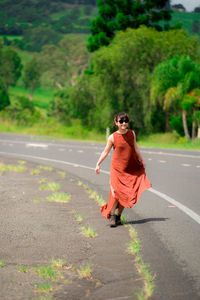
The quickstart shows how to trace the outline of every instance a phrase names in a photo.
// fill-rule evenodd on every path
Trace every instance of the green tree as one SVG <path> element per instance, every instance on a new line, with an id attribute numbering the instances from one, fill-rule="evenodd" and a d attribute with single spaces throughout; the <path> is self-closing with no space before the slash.
<path id="1" fill-rule="evenodd" d="M 12 49 L 13 48 L 8 47 L 4 46 L 6 47 L 0 47 L 0 76 L 2 79 L 5 85 L 6 91 L 8 91 L 9 84 L 10 85 L 14 85 L 18 82 L 17 81 L 21 75 L 22 66 L 20 57 L 18 56 L 17 52 Z"/>
<path id="2" fill-rule="evenodd" d="M 40 83 L 40 77 L 41 75 L 40 66 L 36 58 L 32 58 L 31 60 L 27 62 L 24 68 L 24 74 L 23 79 L 25 88 L 27 88 L 30 92 L 30 93 L 29 97 L 31 101 L 33 99 L 33 95 L 36 88 L 39 87 Z"/>
<path id="3" fill-rule="evenodd" d="M 199 34 L 200 32 L 200 24 L 198 19 L 195 19 L 193 22 L 192 28 L 191 31 L 192 32 L 196 34 Z"/>
<path id="4" fill-rule="evenodd" d="M 6 107 L 10 105 L 10 101 L 7 91 L 5 87 L 5 85 L 2 79 L 0 77 L 0 110 L 2 110 L 6 108 Z"/>
<path id="5" fill-rule="evenodd" d="M 158 64 L 164 60 L 170 59 L 173 55 L 177 54 L 181 55 L 186 54 L 191 55 L 194 59 L 198 57 L 197 52 L 198 44 L 195 38 L 189 38 L 186 32 L 182 30 L 174 30 L 159 32 L 152 28 L 142 26 L 138 29 L 127 29 L 126 32 L 118 32 L 116 36 L 108 47 L 103 47 L 94 53 L 92 61 L 92 67 L 74 87 L 75 92 L 70 94 L 70 100 L 72 104 L 77 107 L 81 106 L 85 102 L 89 101 L 88 111 L 84 110 L 84 114 L 81 117 L 83 122 L 87 122 L 98 129 L 103 130 L 112 123 L 113 115 L 120 110 L 125 111 L 129 114 L 132 121 L 131 126 L 137 131 L 145 130 L 147 131 L 151 130 L 150 123 L 151 112 L 150 93 L 151 76 L 154 69 Z"/>
<path id="6" fill-rule="evenodd" d="M 158 65 L 154 70 L 151 91 L 151 99 L 154 103 L 158 101 L 167 113 L 173 112 L 178 113 L 176 112 L 182 111 L 182 118 L 184 131 L 186 139 L 190 141 L 190 134 L 188 129 L 187 118 L 187 113 L 191 114 L 193 121 L 193 138 L 196 124 L 195 116 L 199 106 L 199 98 L 192 94 L 195 93 L 195 89 L 200 89 L 200 64 L 197 63 L 191 60 L 190 56 L 174 56 L 171 60 L 165 61 Z M 167 122 L 169 121 L 167 117 Z"/>
<path id="7" fill-rule="evenodd" d="M 22 42 L 24 46 L 23 46 L 25 50 L 32 51 L 40 52 L 41 51 L 43 46 L 48 44 L 52 44 L 57 45 L 61 38 L 61 35 L 52 29 L 48 27 L 45 27 L 39 26 L 35 28 L 27 29 L 24 33 Z"/>
<path id="8" fill-rule="evenodd" d="M 168 0 L 149 0 L 145 1 L 119 0 L 98 0 L 98 6 L 99 16 L 92 20 L 91 29 L 92 34 L 89 38 L 87 47 L 90 52 L 92 52 L 105 45 L 108 45 L 115 35 L 117 31 L 124 30 L 127 28 L 137 28 L 143 24 L 149 27 L 154 27 L 160 31 L 164 28 L 160 25 L 157 23 L 162 20 L 169 21 L 171 17 L 171 11 L 166 9 L 166 5 L 168 4 Z M 163 26 L 167 29 L 167 24 Z"/>
<path id="9" fill-rule="evenodd" d="M 63 88 L 66 86 L 70 86 L 75 84 L 76 77 L 84 72 L 84 69 L 88 67 L 90 58 L 90 56 L 85 46 L 85 42 L 82 38 L 76 37 L 66 37 L 59 42 L 58 46 L 52 45 L 46 45 L 37 57 L 42 71 L 41 84 L 44 85 L 55 88 Z"/>

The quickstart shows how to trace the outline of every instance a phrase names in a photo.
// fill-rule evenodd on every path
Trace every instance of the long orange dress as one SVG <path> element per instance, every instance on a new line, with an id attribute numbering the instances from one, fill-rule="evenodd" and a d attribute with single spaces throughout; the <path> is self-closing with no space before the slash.
<path id="1" fill-rule="evenodd" d="M 143 191 L 150 188 L 151 184 L 148 179 L 146 175 L 144 167 L 139 163 L 135 149 L 134 144 L 134 135 L 132 130 L 128 130 L 125 134 L 121 134 L 117 132 L 113 133 L 114 145 L 114 150 L 111 164 L 110 177 L 110 190 L 109 201 L 104 205 L 100 209 L 101 214 L 106 218 L 110 218 L 110 213 L 116 198 L 123 207 L 130 208 L 138 201 Z"/>

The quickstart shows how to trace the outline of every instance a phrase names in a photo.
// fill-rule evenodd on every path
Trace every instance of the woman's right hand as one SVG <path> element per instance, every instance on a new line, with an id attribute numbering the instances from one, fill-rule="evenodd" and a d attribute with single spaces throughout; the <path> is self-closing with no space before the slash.
<path id="1" fill-rule="evenodd" d="M 100 172 L 100 166 L 98 165 L 97 164 L 95 170 L 96 174 L 99 174 Z"/>

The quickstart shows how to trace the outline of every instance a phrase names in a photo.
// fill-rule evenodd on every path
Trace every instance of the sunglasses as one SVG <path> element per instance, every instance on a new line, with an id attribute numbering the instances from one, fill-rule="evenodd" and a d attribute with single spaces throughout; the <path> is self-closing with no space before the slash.
<path id="1" fill-rule="evenodd" d="M 124 122 L 127 123 L 129 122 L 129 119 L 127 118 L 123 118 L 125 119 L 121 119 L 117 121 L 121 124 L 123 124 Z"/>

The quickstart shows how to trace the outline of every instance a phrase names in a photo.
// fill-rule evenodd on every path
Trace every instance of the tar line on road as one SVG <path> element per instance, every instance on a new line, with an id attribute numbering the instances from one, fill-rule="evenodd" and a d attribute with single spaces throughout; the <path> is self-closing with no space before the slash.
<path id="1" fill-rule="evenodd" d="M 163 193 L 156 190 L 152 188 L 151 188 L 147 191 L 149 191 L 155 194 L 166 201 L 176 206 L 182 211 L 199 224 L 200 224 L 200 216 L 190 209 L 184 205 L 170 197 Z M 69 165 L 74 167 L 78 167 L 87 169 L 92 170 L 94 171 L 95 169 L 91 167 L 79 164 L 53 159 L 51 159 L 43 157 L 29 155 L 23 154 L 14 153 L 0 152 L 0 154 L 14 155 L 17 156 L 31 158 L 46 161 L 59 163 Z M 107 175 L 111 174 L 108 172 L 109 171 L 101 170 L 101 172 Z"/>

